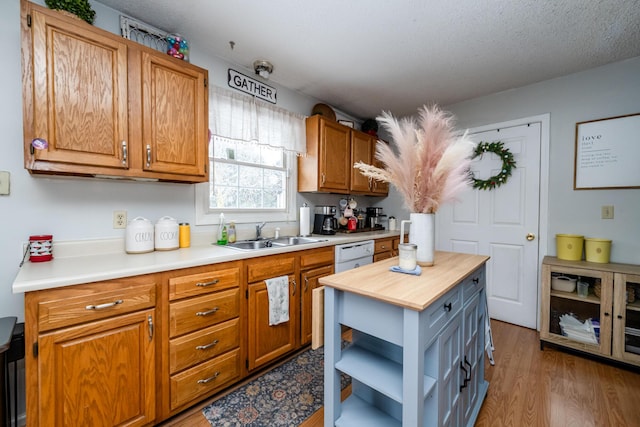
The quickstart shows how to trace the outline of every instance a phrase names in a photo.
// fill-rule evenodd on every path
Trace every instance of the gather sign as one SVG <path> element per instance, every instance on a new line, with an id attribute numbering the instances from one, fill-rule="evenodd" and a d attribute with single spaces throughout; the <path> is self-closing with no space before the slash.
<path id="1" fill-rule="evenodd" d="M 276 88 L 269 86 L 261 82 L 229 68 L 228 71 L 228 85 L 232 88 L 246 93 L 271 103 L 276 104 L 277 96 Z"/>

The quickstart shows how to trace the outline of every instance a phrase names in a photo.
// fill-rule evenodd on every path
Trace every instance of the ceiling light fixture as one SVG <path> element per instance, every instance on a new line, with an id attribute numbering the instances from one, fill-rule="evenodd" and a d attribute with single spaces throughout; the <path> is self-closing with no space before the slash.
<path id="1" fill-rule="evenodd" d="M 256 60 L 253 64 L 254 69 L 256 74 L 261 76 L 262 78 L 267 79 L 268 79 L 270 75 L 273 71 L 273 66 L 269 61 L 263 60 Z"/>

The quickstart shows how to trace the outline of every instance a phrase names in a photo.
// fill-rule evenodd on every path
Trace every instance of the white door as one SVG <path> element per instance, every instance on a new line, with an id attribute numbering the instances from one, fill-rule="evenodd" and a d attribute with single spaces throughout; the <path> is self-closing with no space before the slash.
<path id="1" fill-rule="evenodd" d="M 496 319 L 531 328 L 536 328 L 538 291 L 538 266 L 541 126 L 538 122 L 476 133 L 470 135 L 475 142 L 488 142 L 501 141 L 514 156 L 516 165 L 506 183 L 491 190 L 470 189 L 464 192 L 456 203 L 443 205 L 436 214 L 436 248 L 440 250 L 487 255 L 491 257 L 487 265 L 487 294 L 490 317 Z M 472 163 L 471 168 L 476 179 L 486 179 L 499 173 L 502 163 L 500 157 L 493 153 L 485 153 Z"/>

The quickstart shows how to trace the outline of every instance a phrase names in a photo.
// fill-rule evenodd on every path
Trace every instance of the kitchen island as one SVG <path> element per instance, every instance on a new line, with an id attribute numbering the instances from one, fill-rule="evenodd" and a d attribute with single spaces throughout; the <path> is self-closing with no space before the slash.
<path id="1" fill-rule="evenodd" d="M 485 264 L 490 257 L 449 252 L 436 252 L 435 266 L 423 269 L 420 276 L 389 272 L 389 268 L 398 263 L 395 258 L 322 278 L 319 282 L 325 286 L 325 426 L 473 426 L 489 384 L 484 380 L 485 308 Z M 352 394 L 345 402 L 340 401 L 340 373 L 352 376 Z M 343 348 L 341 338 L 341 325 L 353 328 L 353 343 Z"/>

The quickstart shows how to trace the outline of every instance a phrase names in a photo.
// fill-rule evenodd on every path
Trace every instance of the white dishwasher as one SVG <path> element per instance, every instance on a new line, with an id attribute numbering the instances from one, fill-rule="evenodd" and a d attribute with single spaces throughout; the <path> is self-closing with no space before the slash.
<path id="1" fill-rule="evenodd" d="M 340 245 L 335 245 L 335 273 L 337 273 L 373 263 L 374 245 L 374 240 L 366 240 L 368 241 L 363 241 Z"/>

